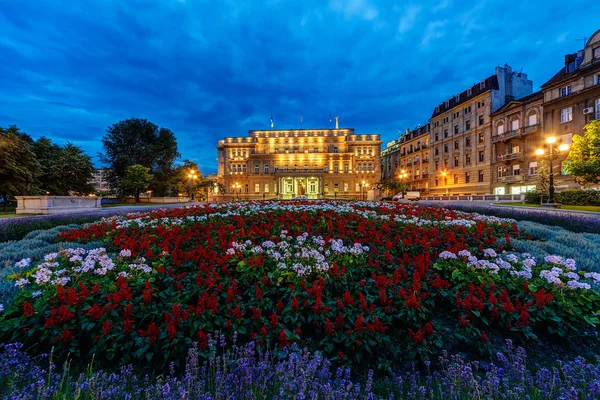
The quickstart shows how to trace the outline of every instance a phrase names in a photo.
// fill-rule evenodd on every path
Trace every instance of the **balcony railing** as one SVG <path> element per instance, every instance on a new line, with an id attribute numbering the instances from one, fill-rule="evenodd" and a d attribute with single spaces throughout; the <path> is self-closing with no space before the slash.
<path id="1" fill-rule="evenodd" d="M 421 161 L 417 160 L 415 162 L 414 160 L 414 165 L 418 165 L 421 163 L 419 162 Z"/>
<path id="2" fill-rule="evenodd" d="M 498 160 L 501 161 L 507 161 L 514 160 L 523 156 L 523 153 L 521 152 L 514 152 L 516 153 L 512 153 L 502 154 L 498 155 Z"/>
<path id="3" fill-rule="evenodd" d="M 541 129 L 541 125 L 540 124 L 536 124 L 534 125 L 528 126 L 523 128 L 522 130 L 522 134 L 525 135 L 537 132 L 538 131 Z"/>
<path id="4" fill-rule="evenodd" d="M 329 172 L 323 169 L 319 169 L 291 168 L 277 168 L 279 169 L 275 169 L 274 173 L 276 174 L 289 173 L 320 173 Z"/>
<path id="5" fill-rule="evenodd" d="M 422 176 L 422 178 L 428 178 L 429 177 L 429 173 L 423 173 Z"/>
<path id="6" fill-rule="evenodd" d="M 500 181 L 504 183 L 511 183 L 520 182 L 524 180 L 524 175 L 510 175 L 506 176 L 500 177 Z"/>
<path id="7" fill-rule="evenodd" d="M 429 163 L 429 162 L 428 158 L 426 158 L 422 160 L 422 162 L 423 164 L 428 163 Z"/>

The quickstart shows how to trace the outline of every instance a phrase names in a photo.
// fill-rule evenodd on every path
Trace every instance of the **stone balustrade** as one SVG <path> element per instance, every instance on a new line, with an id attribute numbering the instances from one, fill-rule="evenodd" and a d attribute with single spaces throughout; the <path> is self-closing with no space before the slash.
<path id="1" fill-rule="evenodd" d="M 53 214 L 68 213 L 84 211 L 97 211 L 101 210 L 101 198 L 93 196 L 31 196 L 16 196 L 17 202 L 16 214 Z"/>

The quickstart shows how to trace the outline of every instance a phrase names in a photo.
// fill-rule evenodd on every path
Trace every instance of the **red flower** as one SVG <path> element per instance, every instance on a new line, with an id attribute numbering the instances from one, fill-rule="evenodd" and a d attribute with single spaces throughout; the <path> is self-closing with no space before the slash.
<path id="1" fill-rule="evenodd" d="M 335 333 L 335 329 L 333 325 L 327 317 L 324 327 L 324 328 L 326 335 L 330 337 L 334 335 Z"/>
<path id="2" fill-rule="evenodd" d="M 280 329 L 279 334 L 279 341 L 280 345 L 284 348 L 289 346 L 290 344 L 288 340 L 287 334 L 285 333 L 284 329 Z"/>
<path id="3" fill-rule="evenodd" d="M 86 313 L 88 317 L 92 318 L 97 320 L 101 318 L 104 313 L 103 309 L 98 306 L 97 304 L 93 304 L 91 308 L 88 308 Z"/>
<path id="4" fill-rule="evenodd" d="M 278 318 L 276 313 L 274 311 L 269 318 L 271 326 L 274 328 L 276 328 L 279 324 Z"/>
<path id="5" fill-rule="evenodd" d="M 294 295 L 291 302 L 291 307 L 293 311 L 298 311 L 299 307 L 299 302 L 298 302 L 296 294 L 294 294 Z"/>
<path id="6" fill-rule="evenodd" d="M 26 317 L 30 317 L 34 315 L 35 313 L 34 309 L 31 303 L 27 302 L 24 302 L 23 305 L 23 315 Z"/>
<path id="7" fill-rule="evenodd" d="M 110 321 L 107 320 L 103 322 L 102 327 L 102 334 L 105 336 L 111 333 L 112 331 L 112 325 Z"/>

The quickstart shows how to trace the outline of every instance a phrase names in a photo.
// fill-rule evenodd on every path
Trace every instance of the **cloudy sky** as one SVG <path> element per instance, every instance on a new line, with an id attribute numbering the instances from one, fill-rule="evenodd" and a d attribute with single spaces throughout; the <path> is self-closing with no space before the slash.
<path id="1" fill-rule="evenodd" d="M 560 68 L 565 54 L 583 48 L 580 39 L 600 28 L 597 12 L 591 12 L 591 1 L 470 1 L 282 0 L 278 1 L 126 0 L 69 1 L 49 0 L 0 0 L 0 126 L 16 125 L 36 138 L 45 135 L 60 143 L 73 142 L 94 155 L 101 151 L 100 140 L 109 124 L 131 117 L 142 117 L 175 131 L 182 157 L 198 162 L 203 173 L 216 172 L 216 141 L 225 136 L 246 135 L 249 129 L 268 129 L 271 113 L 277 128 L 298 128 L 301 114 L 304 127 L 329 127 L 329 114 L 340 116 L 340 125 L 365 133 L 380 133 L 385 141 L 396 138 L 397 132 L 427 121 L 435 104 L 492 74 L 495 66 L 506 63 L 528 74 L 536 89 Z"/>

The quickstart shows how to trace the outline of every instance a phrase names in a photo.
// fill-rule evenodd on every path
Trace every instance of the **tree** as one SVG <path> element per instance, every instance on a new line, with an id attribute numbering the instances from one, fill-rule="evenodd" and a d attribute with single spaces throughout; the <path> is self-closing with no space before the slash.
<path id="1" fill-rule="evenodd" d="M 69 195 L 74 194 L 85 195 L 93 192 L 94 188 L 90 182 L 94 171 L 94 167 L 90 156 L 84 153 L 82 149 L 68 142 L 65 146 L 59 146 L 46 137 L 42 137 L 32 143 L 32 148 L 41 166 L 41 171 L 39 176 L 40 188 L 43 193 L 49 193 L 55 195 Z"/>
<path id="2" fill-rule="evenodd" d="M 129 166 L 136 164 L 149 168 L 154 177 L 149 187 L 158 195 L 163 195 L 167 192 L 173 173 L 172 169 L 174 161 L 179 156 L 175 135 L 168 129 L 160 127 L 145 119 L 132 118 L 120 121 L 108 127 L 102 141 L 104 153 L 99 155 L 101 160 L 109 170 L 107 179 L 111 187 L 118 193 L 123 194 L 124 188 L 121 181 L 124 177 Z"/>
<path id="3" fill-rule="evenodd" d="M 19 133 L 17 128 L 12 127 L 7 129 L 0 128 L 0 195 L 3 200 L 3 209 L 6 213 L 9 196 L 34 194 L 38 192 L 37 181 L 37 176 L 40 166 L 34 154 L 26 140 L 23 140 Z"/>
<path id="4" fill-rule="evenodd" d="M 573 176 L 576 182 L 584 186 L 588 184 L 596 184 L 600 183 L 600 120 L 594 120 L 584 126 L 584 135 L 574 135 L 572 145 L 566 163 L 566 171 Z"/>
<path id="5" fill-rule="evenodd" d="M 150 172 L 150 168 L 145 167 L 139 164 L 136 164 L 131 166 L 127 167 L 126 171 L 120 182 L 124 194 L 129 194 L 133 193 L 135 197 L 135 203 L 139 202 L 140 193 L 148 188 L 154 177 Z"/>
<path id="6" fill-rule="evenodd" d="M 541 159 L 538 164 L 536 172 L 536 184 L 538 189 L 542 196 L 547 195 L 549 190 L 549 183 L 550 173 L 549 164 L 547 160 Z"/>

